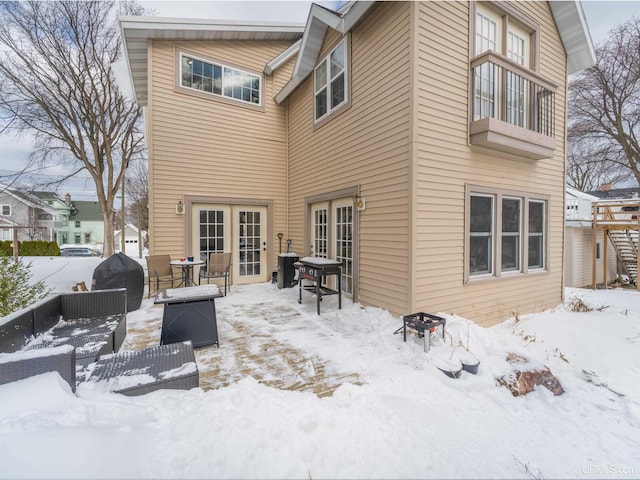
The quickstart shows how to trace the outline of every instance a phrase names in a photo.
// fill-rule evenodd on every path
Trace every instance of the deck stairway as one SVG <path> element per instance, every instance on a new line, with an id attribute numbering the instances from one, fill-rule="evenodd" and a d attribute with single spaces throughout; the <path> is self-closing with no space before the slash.
<path id="1" fill-rule="evenodd" d="M 638 280 L 638 230 L 608 230 L 608 236 L 615 249 L 618 258 L 626 274 L 629 276 L 630 282 L 637 284 Z"/>

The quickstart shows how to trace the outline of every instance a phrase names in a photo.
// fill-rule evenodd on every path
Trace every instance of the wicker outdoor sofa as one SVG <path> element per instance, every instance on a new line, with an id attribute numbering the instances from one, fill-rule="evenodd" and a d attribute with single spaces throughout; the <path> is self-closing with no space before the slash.
<path id="1" fill-rule="evenodd" d="M 79 371 L 83 380 L 105 384 L 109 390 L 129 395 L 138 395 L 162 388 L 175 388 L 184 389 L 198 387 L 199 375 L 192 347 L 189 343 L 158 346 L 136 352 L 118 352 L 126 336 L 127 297 L 125 288 L 53 295 L 27 308 L 20 310 L 0 319 L 0 385 L 46 372 L 57 371 L 75 392 Z"/>

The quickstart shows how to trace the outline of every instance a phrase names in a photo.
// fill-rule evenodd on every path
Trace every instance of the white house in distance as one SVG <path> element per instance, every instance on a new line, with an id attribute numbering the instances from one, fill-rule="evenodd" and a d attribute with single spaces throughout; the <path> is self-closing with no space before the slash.
<path id="1" fill-rule="evenodd" d="M 125 239 L 125 254 L 132 257 L 139 257 L 142 250 L 143 250 L 147 235 L 147 232 L 143 230 L 139 231 L 138 227 L 132 224 L 126 224 L 124 231 Z M 114 235 L 115 237 L 115 247 L 116 251 L 121 251 L 122 239 L 121 241 L 122 230 L 117 230 Z M 140 244 L 140 239 L 143 243 Z"/>
<path id="2" fill-rule="evenodd" d="M 566 287 L 588 287 L 592 285 L 592 278 L 594 256 L 593 233 L 593 216 L 592 211 L 593 203 L 599 201 L 598 197 L 567 187 L 566 192 L 565 238 L 564 259 L 564 281 Z M 603 271 L 604 266 L 603 243 L 604 231 L 599 230 L 596 237 L 596 252 L 595 256 L 597 276 L 597 283 L 602 283 L 604 278 Z M 608 247 L 607 262 L 608 266 L 607 278 L 611 280 L 616 278 L 616 252 L 609 242 Z"/>

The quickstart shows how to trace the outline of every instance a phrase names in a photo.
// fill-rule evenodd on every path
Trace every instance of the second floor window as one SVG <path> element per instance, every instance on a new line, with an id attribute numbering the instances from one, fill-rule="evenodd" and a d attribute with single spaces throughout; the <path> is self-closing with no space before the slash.
<path id="1" fill-rule="evenodd" d="M 204 61 L 191 56 L 181 55 L 181 86 L 255 105 L 261 105 L 261 76 L 224 65 Z"/>
<path id="2" fill-rule="evenodd" d="M 81 222 L 79 221 L 75 221 L 75 226 L 76 228 L 80 228 L 81 226 Z"/>
<path id="3" fill-rule="evenodd" d="M 11 206 L 9 205 L 2 205 L 0 206 L 1 210 L 1 214 L 4 216 L 11 216 Z"/>
<path id="4" fill-rule="evenodd" d="M 347 102 L 347 81 L 346 42 L 343 40 L 316 66 L 314 73 L 314 118 L 316 121 L 323 118 Z"/>

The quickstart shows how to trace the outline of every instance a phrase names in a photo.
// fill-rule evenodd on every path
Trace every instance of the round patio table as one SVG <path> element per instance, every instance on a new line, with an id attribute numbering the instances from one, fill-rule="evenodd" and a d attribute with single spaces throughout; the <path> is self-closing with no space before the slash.
<path id="1" fill-rule="evenodd" d="M 196 285 L 193 281 L 193 266 L 198 265 L 204 264 L 204 261 L 200 260 L 172 260 L 169 265 L 179 267 L 182 269 L 182 281 L 181 286 L 189 287 Z"/>

